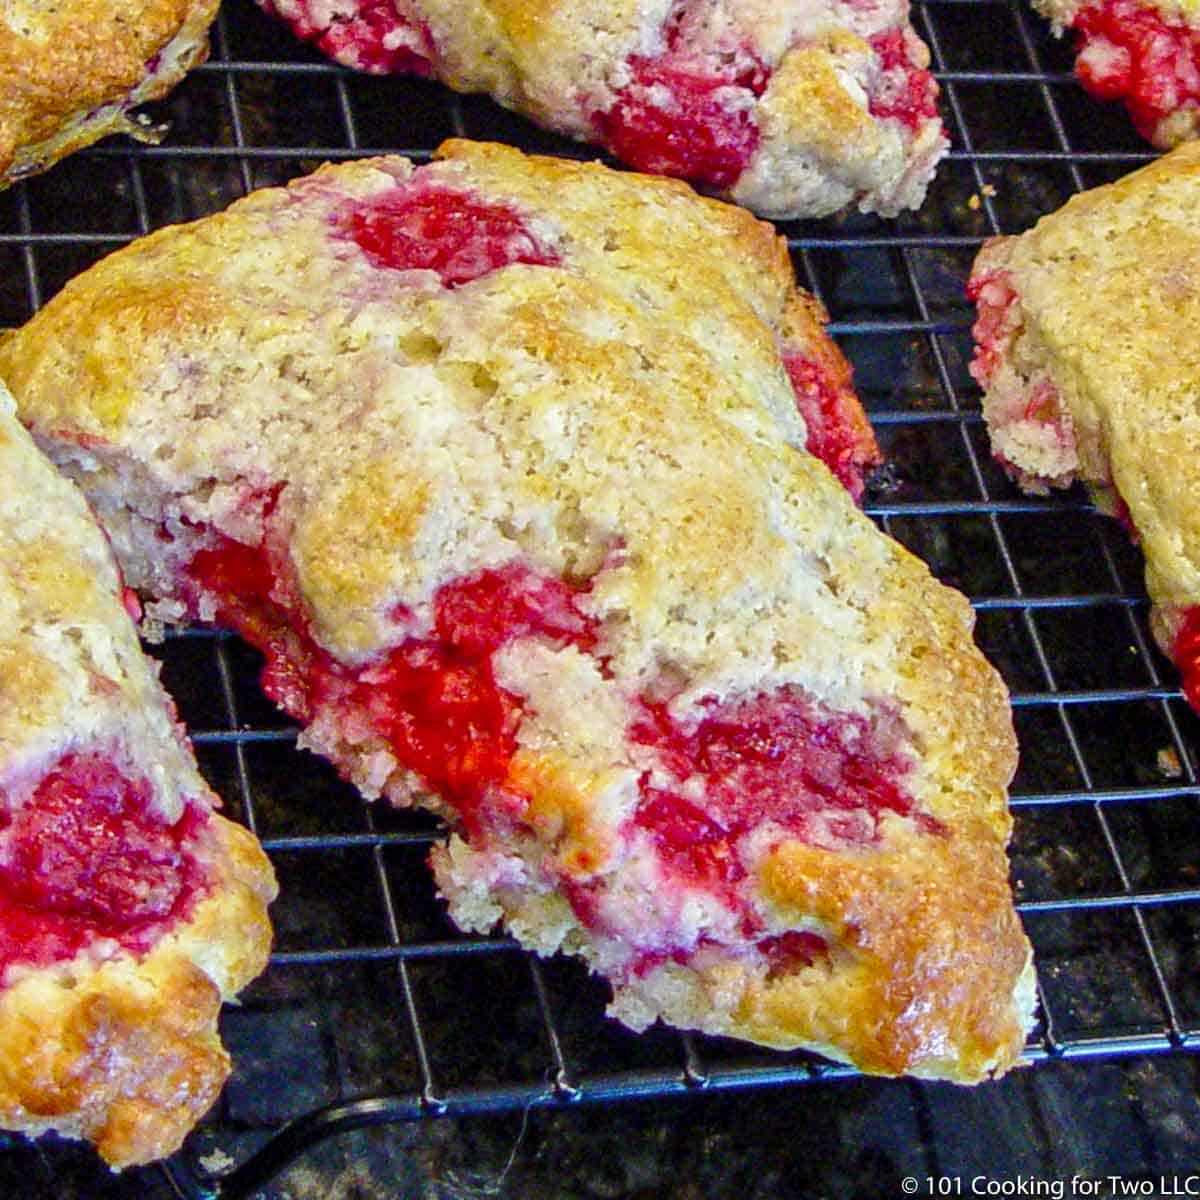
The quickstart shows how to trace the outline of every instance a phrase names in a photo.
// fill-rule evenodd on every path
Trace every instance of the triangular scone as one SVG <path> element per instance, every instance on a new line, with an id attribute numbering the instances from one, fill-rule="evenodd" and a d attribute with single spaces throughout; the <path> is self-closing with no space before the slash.
<path id="1" fill-rule="evenodd" d="M 783 244 L 768 226 L 675 183 L 458 142 L 420 171 L 398 158 L 348 164 L 237 203 L 228 213 L 135 242 L 73 282 L 0 351 L 27 418 L 54 456 L 87 487 L 135 584 L 158 597 L 158 615 L 230 623 L 266 653 L 265 689 L 305 725 L 302 743 L 327 755 L 367 794 L 432 804 L 457 832 L 433 857 L 438 882 L 461 926 L 485 930 L 500 920 L 528 946 L 580 953 L 614 985 L 614 1013 L 637 1028 L 657 1018 L 779 1046 L 811 1046 L 870 1071 L 976 1080 L 1015 1062 L 1031 1017 L 1033 968 L 1008 888 L 1006 789 L 1016 756 L 1005 688 L 972 643 L 970 606 L 870 522 L 805 443 L 791 382 L 823 397 L 829 457 L 856 443 L 841 359 L 794 285 Z"/>
<path id="2" fill-rule="evenodd" d="M 52 165 L 66 155 L 113 133 L 126 133 L 145 139 L 149 130 L 130 116 L 135 106 L 160 98 L 208 55 L 208 30 L 217 12 L 217 0 L 59 0 L 54 4 L 31 0 L 7 0 L 0 8 L 0 188 Z"/>
<path id="3" fill-rule="evenodd" d="M 0 1127 L 35 1134 L 50 1130 L 91 1140 L 114 1168 L 144 1162 L 171 1153 L 214 1100 L 230 1068 L 216 1031 L 219 1006 L 263 968 L 271 941 L 264 907 L 275 894 L 271 868 L 249 832 L 212 812 L 216 800 L 202 780 L 153 667 L 141 652 L 111 550 L 76 487 L 56 473 L 14 418 L 11 398 L 0 385 L 0 849 Z"/>
<path id="4" fill-rule="evenodd" d="M 824 216 L 850 205 L 886 216 L 919 206 L 948 143 L 937 110 L 938 87 L 929 70 L 929 51 L 910 25 L 908 0 L 554 0 L 401 0 L 381 5 L 375 0 L 259 0 L 261 6 L 286 20 L 298 34 L 347 66 L 375 73 L 406 72 L 435 77 L 461 92 L 483 92 L 554 131 L 602 146 L 638 170 L 688 179 L 763 215 L 781 219 Z"/>
<path id="5" fill-rule="evenodd" d="M 994 451 L 1026 490 L 1040 492 L 1081 479 L 1091 487 L 1100 505 L 1125 521 L 1144 549 L 1154 637 L 1181 670 L 1189 702 L 1200 709 L 1200 376 L 1200 145 L 1189 142 L 1163 158 L 1113 184 L 1077 195 L 1027 233 L 988 242 L 975 262 L 969 290 L 979 306 L 973 374 L 985 389 L 984 408 Z"/>

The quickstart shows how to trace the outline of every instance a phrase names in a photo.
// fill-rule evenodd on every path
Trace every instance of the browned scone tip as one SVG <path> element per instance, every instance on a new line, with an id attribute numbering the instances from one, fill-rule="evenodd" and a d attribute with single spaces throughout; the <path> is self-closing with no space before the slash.
<path id="1" fill-rule="evenodd" d="M 0 389 L 0 676 L 0 1127 L 35 1135 L 49 1131 L 90 1140 L 114 1169 L 144 1163 L 171 1154 L 215 1099 L 230 1069 L 217 1035 L 218 1009 L 265 967 L 271 939 L 265 908 L 276 893 L 271 867 L 250 833 L 212 811 L 217 802 L 199 775 L 153 665 L 142 655 L 110 550 L 78 490 L 55 472 L 12 416 L 12 400 Z"/>
<path id="2" fill-rule="evenodd" d="M 1008 787 L 1017 753 L 1005 687 L 973 643 L 971 606 L 857 510 L 849 490 L 875 449 L 817 305 L 796 290 L 784 250 L 769 227 L 671 182 L 455 141 L 425 168 L 394 158 L 349 163 L 247 198 L 222 215 L 134 242 L 71 283 L 27 326 L 0 344 L 0 368 L 41 444 L 86 488 L 132 584 L 150 594 L 156 620 L 212 619 L 235 628 L 265 652 L 264 688 L 304 726 L 301 744 L 325 755 L 368 796 L 428 804 L 451 820 L 453 837 L 433 854 L 434 873 L 456 921 L 469 930 L 503 925 L 531 949 L 578 953 L 613 986 L 612 1013 L 636 1029 L 658 1020 L 776 1046 L 810 1048 L 872 1072 L 979 1081 L 1016 1063 L 1032 1020 L 1034 968 L 1007 886 Z"/>
<path id="3" fill-rule="evenodd" d="M 230 1059 L 218 1036 L 217 1023 L 222 1000 L 232 998 L 265 968 L 272 939 L 265 908 L 276 896 L 274 877 L 260 849 L 243 828 L 213 815 L 210 852 L 218 877 L 185 926 L 165 936 L 145 956 L 110 956 L 99 964 L 77 961 L 54 970 L 13 970 L 0 998 L 0 1127 L 35 1136 L 48 1130 L 93 1142 L 102 1158 L 115 1170 L 147 1163 L 172 1155 L 216 1100 L 230 1072 Z"/>
<path id="4" fill-rule="evenodd" d="M 131 114 L 136 106 L 162 97 L 208 55 L 208 30 L 217 12 L 218 0 L 69 0 L 49 5 L 30 0 L 12 0 L 0 9 L 0 188 L 49 167 L 67 155 L 113 133 L 126 133 L 143 140 L 157 135 Z"/>

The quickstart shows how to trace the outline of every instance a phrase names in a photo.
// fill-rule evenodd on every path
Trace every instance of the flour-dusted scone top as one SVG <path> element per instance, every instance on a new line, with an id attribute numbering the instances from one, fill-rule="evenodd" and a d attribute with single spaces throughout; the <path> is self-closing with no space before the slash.
<path id="1" fill-rule="evenodd" d="M 271 870 L 248 832 L 207 811 L 215 801 L 201 777 L 121 601 L 121 584 L 111 550 L 76 487 L 56 473 L 12 416 L 12 400 L 0 385 L 0 780 L 5 832 L 0 837 L 0 939 L 5 967 L 0 984 L 0 1127 L 34 1133 L 52 1130 L 94 1141 L 110 1165 L 125 1166 L 170 1153 L 213 1101 L 230 1067 L 215 1028 L 221 998 L 235 993 L 262 968 L 270 939 L 264 908 L 274 889 Z M 195 881 L 195 903 L 139 933 L 139 947 L 127 947 L 100 922 L 94 936 L 87 936 L 88 921 L 108 905 L 85 894 L 90 865 L 63 868 L 74 852 L 69 843 L 33 847 L 12 832 L 43 801 L 38 787 L 82 760 L 105 786 L 112 775 L 139 781 L 147 812 L 138 827 L 171 828 L 185 821 L 187 805 L 196 806 L 196 831 L 182 839 Z M 13 942 L 43 934 L 23 921 L 27 910 L 39 908 L 21 871 L 40 857 L 46 872 L 72 871 L 79 893 L 66 897 L 52 880 L 45 888 L 53 911 L 78 916 L 82 942 L 76 953 L 55 954 Z M 124 860 L 105 842 L 98 885 L 126 867 Z M 53 837 L 72 820 L 61 807 L 47 828 Z"/>
<path id="2" fill-rule="evenodd" d="M 865 518 L 806 444 L 784 360 L 834 361 L 812 303 L 796 293 L 782 246 L 768 227 L 672 182 L 454 142 L 419 173 L 399 159 L 348 164 L 240 202 L 225 215 L 151 236 L 97 265 L 0 347 L 0 366 L 42 442 L 88 489 L 133 583 L 159 598 L 158 613 L 236 619 L 268 652 L 268 688 L 305 722 L 304 742 L 328 755 L 367 792 L 407 803 L 444 764 L 437 754 L 414 770 L 413 723 L 379 707 L 438 661 L 474 670 L 471 684 L 507 713 L 491 742 L 505 750 L 481 767 L 471 739 L 455 749 L 450 794 L 470 772 L 493 771 L 464 804 L 443 805 L 465 833 L 434 857 L 439 881 L 460 924 L 484 928 L 500 918 L 530 946 L 580 952 L 615 985 L 614 1011 L 638 1027 L 657 1017 L 781 1046 L 812 1046 L 871 1070 L 978 1079 L 1015 1061 L 1031 1016 L 1032 968 L 1007 887 L 1005 792 L 1016 754 L 1004 687 L 971 642 L 971 609 Z M 649 830 L 650 814 L 677 810 L 692 830 L 719 815 L 702 794 L 733 779 L 711 765 L 746 733 L 739 772 L 771 757 L 772 721 L 780 738 L 811 742 L 813 769 L 800 812 L 731 815 L 722 886 L 693 886 L 661 844 L 675 818 Z M 429 270 L 400 269 L 388 257 L 411 230 L 414 210 L 450 197 L 476 224 L 460 257 Z M 879 814 L 848 798 L 852 760 L 878 776 Z M 691 777 L 681 764 L 698 729 L 709 747 Z M 427 702 L 456 713 L 457 698 L 422 683 Z M 486 225 L 504 245 L 469 242 Z"/>
<path id="3" fill-rule="evenodd" d="M 109 134 L 123 132 L 145 137 L 147 131 L 128 115 L 134 106 L 163 96 L 192 67 L 208 57 L 207 33 L 218 6 L 213 0 L 65 0 L 51 5 L 33 0 L 7 0 L 0 8 L 0 187 L 51 165 L 62 157 Z"/>
<path id="4" fill-rule="evenodd" d="M 886 215 L 919 205 L 948 143 L 937 114 L 927 49 L 911 28 L 907 0 L 860 4 L 831 0 L 628 0 L 608 4 L 594 0 L 406 0 L 387 15 L 355 2 L 332 7 L 308 0 L 263 0 L 263 4 L 347 65 L 366 70 L 414 69 L 432 73 L 458 91 L 488 93 L 500 103 L 568 136 L 602 144 L 639 169 L 698 179 L 761 215 L 782 218 L 821 216 L 853 204 Z"/>
<path id="5" fill-rule="evenodd" d="M 973 270 L 978 281 L 999 280 L 1010 296 L 999 366 L 989 380 L 985 412 L 1002 413 L 1041 384 L 1053 389 L 1046 412 L 1067 434 L 1053 438 L 1053 450 L 1035 448 L 1037 431 L 1022 434 L 1023 424 L 989 418 L 1004 455 L 1033 482 L 1067 483 L 1078 477 L 1120 498 L 1145 554 L 1147 586 L 1156 605 L 1157 636 L 1169 649 L 1181 610 L 1200 604 L 1200 377 L 1200 148 L 1191 143 L 1113 184 L 1079 194 L 1024 235 L 989 242 Z"/>

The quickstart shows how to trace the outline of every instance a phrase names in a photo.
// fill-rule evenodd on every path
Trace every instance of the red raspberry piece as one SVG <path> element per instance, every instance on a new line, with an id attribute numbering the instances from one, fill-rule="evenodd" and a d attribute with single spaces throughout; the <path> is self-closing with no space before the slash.
<path id="1" fill-rule="evenodd" d="M 1176 110 L 1200 106 L 1200 33 L 1180 20 L 1168 20 L 1153 9 L 1132 0 L 1108 0 L 1104 3 L 1087 5 L 1076 12 L 1073 23 L 1078 35 L 1078 56 L 1075 70 L 1085 88 L 1102 99 L 1124 99 L 1138 133 L 1152 141 L 1159 123 Z"/>
<path id="2" fill-rule="evenodd" d="M 880 59 L 883 75 L 881 85 L 869 99 L 869 111 L 877 118 L 898 120 L 913 130 L 937 116 L 938 87 L 930 72 L 916 64 L 912 56 L 908 33 L 902 29 L 894 29 L 870 38 L 870 44 Z"/>
<path id="3" fill-rule="evenodd" d="M 112 761 L 93 753 L 66 754 L 41 780 L 31 797 L 7 817 L 0 835 L 0 969 L 16 961 L 43 965 L 70 958 L 96 938 L 110 938 L 133 950 L 145 949 L 148 929 L 181 916 L 197 895 L 202 873 L 187 845 L 207 817 L 199 806 L 190 806 L 173 826 L 161 822 L 150 805 L 150 784 L 126 777 Z"/>
<path id="4" fill-rule="evenodd" d="M 541 245 L 528 228 L 522 215 L 510 206 L 478 199 L 463 191 L 435 187 L 401 188 L 346 207 L 337 216 L 339 232 L 355 242 L 375 267 L 403 270 L 423 269 L 437 272 L 446 287 L 462 285 L 512 263 L 552 266 L 559 264 L 559 255 Z"/>
<path id="5" fill-rule="evenodd" d="M 879 464 L 881 458 L 869 430 L 862 426 L 854 400 L 820 364 L 797 353 L 785 353 L 783 359 L 791 381 L 797 405 L 808 429 L 807 450 L 823 461 L 856 501 L 860 501 L 864 490 L 864 469 Z"/>
<path id="6" fill-rule="evenodd" d="M 706 888 L 736 909 L 741 906 L 733 885 L 746 875 L 737 853 L 742 836 L 768 821 L 804 840 L 870 843 L 878 838 L 878 822 L 885 810 L 917 818 L 914 799 L 900 786 L 911 765 L 900 749 L 874 731 L 866 717 L 830 711 L 796 688 L 787 687 L 722 706 L 712 701 L 695 728 L 686 731 L 672 719 L 665 704 L 643 703 L 643 717 L 630 730 L 634 742 L 655 748 L 662 768 L 682 784 L 704 780 L 703 801 L 643 778 L 636 823 L 651 832 L 669 867 L 689 884 Z M 928 817 L 921 827 L 931 833 L 938 824 Z"/>

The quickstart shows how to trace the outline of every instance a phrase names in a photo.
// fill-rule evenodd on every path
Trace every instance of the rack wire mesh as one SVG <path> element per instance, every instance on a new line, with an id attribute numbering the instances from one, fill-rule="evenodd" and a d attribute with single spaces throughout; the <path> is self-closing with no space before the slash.
<path id="1" fill-rule="evenodd" d="M 1022 498 L 990 459 L 969 363 L 971 312 L 962 290 L 974 253 L 989 234 L 1018 232 L 1080 190 L 1119 176 L 1152 156 L 1118 109 L 1088 100 L 1072 78 L 1070 53 L 1019 0 L 923 0 L 913 18 L 932 50 L 953 149 L 921 211 L 888 223 L 856 215 L 784 226 L 800 280 L 826 304 L 890 463 L 868 496 L 868 512 L 974 602 L 979 643 L 1009 681 L 1023 757 L 1014 788 L 1013 875 L 1021 913 L 1039 958 L 1042 1016 L 1026 1055 L 1033 1061 L 1185 1053 L 1200 1044 L 1200 878 L 1196 721 L 1148 635 L 1139 556 L 1116 524 L 1097 514 L 1080 494 Z M 431 818 L 365 806 L 324 764 L 295 750 L 295 733 L 256 691 L 257 656 L 233 637 L 188 629 L 155 648 L 210 780 L 271 853 L 282 883 L 272 966 L 222 1024 L 236 1069 L 220 1104 L 168 1170 L 175 1195 L 247 1196 L 320 1137 L 360 1125 L 825 1082 L 854 1074 L 813 1060 L 660 1030 L 634 1037 L 604 1019 L 604 991 L 576 963 L 532 960 L 504 938 L 462 937 L 446 921 L 422 861 L 443 830 Z M 446 135 L 508 140 L 531 150 L 591 158 L 593 151 L 544 133 L 479 97 L 459 97 L 428 81 L 358 77 L 326 63 L 243 0 L 228 0 L 215 28 L 213 59 L 152 112 L 170 128 L 161 146 L 107 142 L 0 196 L 0 325 L 19 325 L 72 276 L 118 246 L 159 226 L 215 212 L 252 188 L 281 183 L 326 161 L 391 151 L 423 161 Z M 61 1186 L 66 1159 L 40 1151 Z"/>

